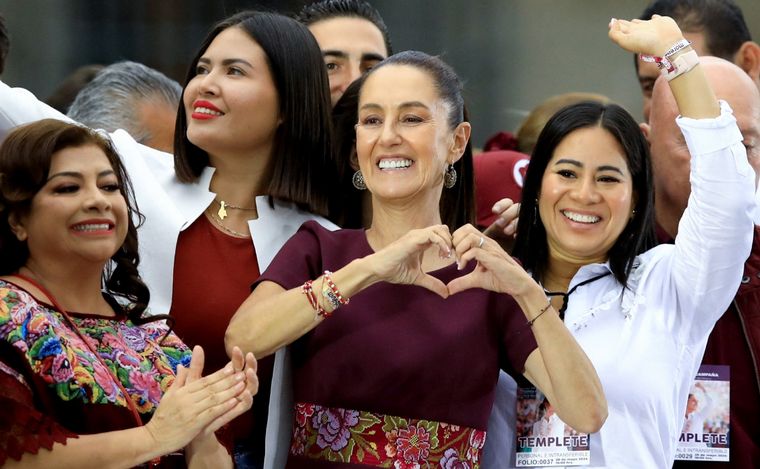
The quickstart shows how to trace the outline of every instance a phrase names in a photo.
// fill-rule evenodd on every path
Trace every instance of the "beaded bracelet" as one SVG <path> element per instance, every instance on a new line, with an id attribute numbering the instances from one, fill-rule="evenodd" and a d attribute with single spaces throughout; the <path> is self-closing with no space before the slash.
<path id="1" fill-rule="evenodd" d="M 550 301 L 548 304 L 540 310 L 540 312 L 532 319 L 528 321 L 527 320 L 527 325 L 531 327 L 532 327 L 534 322 L 542 315 L 552 306 Z"/>
<path id="2" fill-rule="evenodd" d="M 336 308 L 342 305 L 348 304 L 350 300 L 342 296 L 334 282 L 332 280 L 332 273 L 328 270 L 323 271 L 323 282 L 326 282 L 330 290 L 323 289 L 323 294 Z"/>
<path id="3" fill-rule="evenodd" d="M 312 280 L 308 280 L 302 285 L 301 290 L 306 296 L 309 302 L 309 303 L 316 312 L 319 317 L 327 318 L 330 317 L 331 313 L 326 311 L 319 303 L 316 295 L 313 290 L 312 286 L 313 282 Z"/>

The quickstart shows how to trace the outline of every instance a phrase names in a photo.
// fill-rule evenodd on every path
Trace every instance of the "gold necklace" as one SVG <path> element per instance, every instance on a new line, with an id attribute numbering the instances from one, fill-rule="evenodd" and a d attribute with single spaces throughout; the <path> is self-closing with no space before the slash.
<path id="1" fill-rule="evenodd" d="M 220 228 L 227 233 L 239 238 L 249 238 L 251 237 L 250 233 L 243 233 L 232 229 L 224 225 L 221 219 L 214 214 L 213 211 L 207 211 L 214 225 Z"/>
<path id="2" fill-rule="evenodd" d="M 215 201 L 221 206 L 217 212 L 217 215 L 220 220 L 224 220 L 228 215 L 226 209 L 232 209 L 248 211 L 256 211 L 256 207 L 242 207 L 228 204 L 223 200 L 217 200 L 215 197 Z"/>

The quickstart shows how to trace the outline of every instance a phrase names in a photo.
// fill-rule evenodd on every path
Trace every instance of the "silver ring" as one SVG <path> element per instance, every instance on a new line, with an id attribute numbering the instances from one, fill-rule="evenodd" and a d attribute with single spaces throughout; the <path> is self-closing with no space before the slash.
<path id="1" fill-rule="evenodd" d="M 478 246 L 476 247 L 481 248 L 483 246 L 484 242 L 484 237 L 482 236 L 481 235 Z"/>

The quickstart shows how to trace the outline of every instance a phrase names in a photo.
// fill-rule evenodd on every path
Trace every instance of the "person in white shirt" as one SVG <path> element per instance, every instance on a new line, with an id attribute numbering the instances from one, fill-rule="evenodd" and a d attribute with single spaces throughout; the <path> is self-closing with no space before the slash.
<path id="1" fill-rule="evenodd" d="M 629 468 L 671 467 L 686 408 L 686 401 L 710 331 L 735 294 L 752 241 L 755 178 L 730 106 L 716 99 L 693 52 L 673 20 L 658 16 L 649 21 L 611 21 L 610 37 L 627 51 L 667 58 L 665 70 L 671 70 L 668 82 L 682 115 L 677 120 L 691 155 L 691 194 L 674 244 L 654 247 L 653 181 L 647 143 L 633 118 L 616 105 L 582 104 L 561 111 L 548 122 L 537 144 L 525 179 L 514 253 L 530 273 L 596 367 L 609 403 L 609 417 L 600 431 L 590 435 L 591 467 Z M 496 441 L 491 444 L 507 446 L 508 442 Z M 509 464 L 503 456 L 499 468 Z"/>

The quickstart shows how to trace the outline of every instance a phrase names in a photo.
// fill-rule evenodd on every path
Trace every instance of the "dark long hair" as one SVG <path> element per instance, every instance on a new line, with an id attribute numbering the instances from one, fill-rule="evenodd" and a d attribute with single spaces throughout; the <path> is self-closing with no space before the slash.
<path id="1" fill-rule="evenodd" d="M 327 189 L 330 183 L 332 158 L 332 129 L 330 119 L 330 98 L 328 80 L 321 52 L 314 38 L 305 26 L 295 20 L 279 14 L 266 12 L 246 11 L 234 15 L 214 25 L 202 43 L 188 70 L 182 95 L 195 74 L 198 61 L 218 34 L 230 27 L 236 27 L 246 32 L 265 52 L 270 70 L 279 98 L 279 113 L 282 121 L 275 133 L 272 148 L 272 171 L 267 192 L 269 196 L 298 204 L 301 208 L 320 214 L 327 213 Z M 176 173 L 179 180 L 188 183 L 195 182 L 210 161 L 207 152 L 191 143 L 187 137 L 187 116 L 184 105 L 180 104 L 177 115 L 174 140 Z"/>
<path id="2" fill-rule="evenodd" d="M 548 262 L 548 252 L 547 235 L 537 207 L 543 176 L 556 148 L 567 135 L 578 129 L 598 126 L 609 132 L 620 144 L 624 151 L 628 169 L 632 178 L 636 212 L 608 252 L 610 267 L 614 276 L 622 285 L 627 286 L 627 280 L 636 256 L 655 245 L 653 202 L 654 198 L 653 179 L 648 145 L 635 120 L 621 106 L 588 101 L 569 106 L 556 113 L 547 123 L 538 138 L 524 182 L 516 239 L 513 253 L 538 280 L 542 278 Z"/>
<path id="3" fill-rule="evenodd" d="M 439 58 L 417 51 L 406 51 L 394 55 L 381 62 L 366 74 L 366 78 L 379 69 L 389 65 L 405 65 L 419 69 L 426 73 L 432 78 L 439 96 L 449 107 L 448 125 L 452 131 L 461 123 L 470 121 L 468 115 L 462 94 L 462 83 L 453 69 Z M 457 182 L 453 188 L 443 190 L 440 201 L 440 210 L 442 222 L 447 225 L 453 231 L 462 225 L 475 223 L 475 209 L 473 159 L 471 142 L 470 138 L 462 156 L 453 166 L 458 175 Z"/>
<path id="4" fill-rule="evenodd" d="M 16 128 L 7 137 L 0 148 L 0 275 L 9 275 L 18 271 L 26 262 L 29 256 L 27 243 L 20 241 L 12 231 L 9 216 L 22 217 L 30 212 L 33 198 L 46 183 L 53 155 L 57 152 L 66 148 L 95 145 L 104 152 L 118 180 L 121 194 L 126 201 L 128 220 L 127 234 L 124 243 L 112 256 L 103 273 L 104 286 L 107 293 L 125 300 L 131 305 L 126 310 L 128 317 L 138 324 L 149 300 L 149 290 L 140 278 L 138 272 L 139 261 L 136 219 L 141 223 L 142 217 L 135 204 L 131 182 L 111 141 L 105 136 L 85 127 L 53 119 L 45 119 Z"/>

